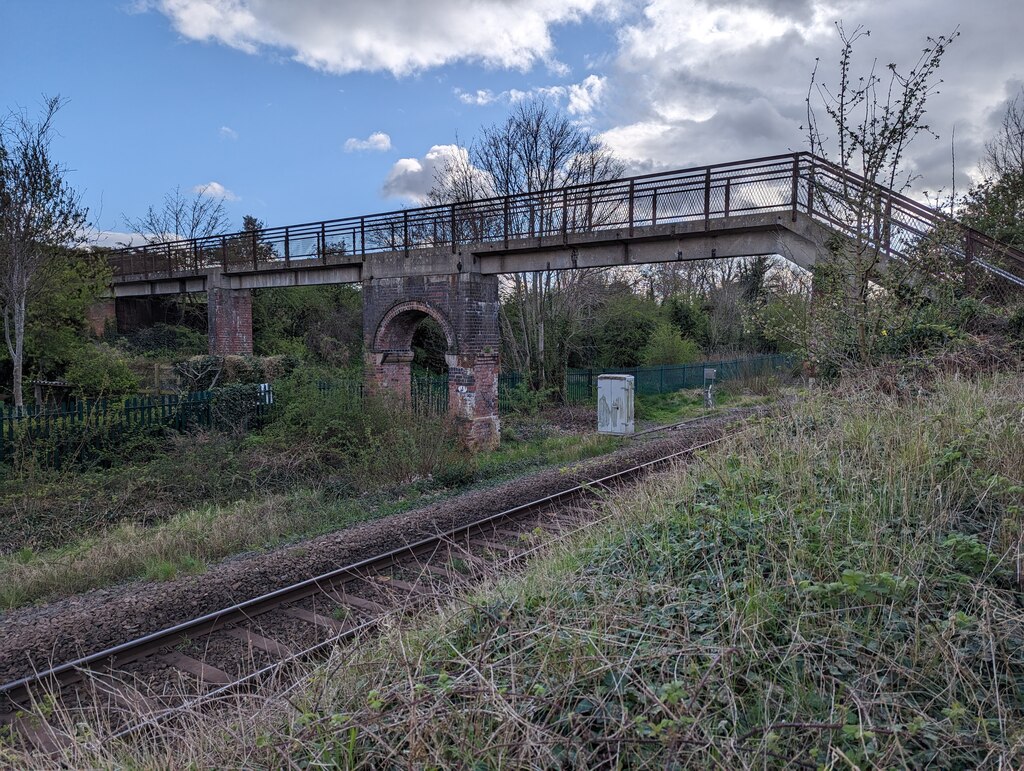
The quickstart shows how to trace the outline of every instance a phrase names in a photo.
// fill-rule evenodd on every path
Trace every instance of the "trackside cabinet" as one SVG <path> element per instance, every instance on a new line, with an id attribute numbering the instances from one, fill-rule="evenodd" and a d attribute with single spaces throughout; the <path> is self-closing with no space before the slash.
<path id="1" fill-rule="evenodd" d="M 632 434 L 634 430 L 634 377 L 630 375 L 609 374 L 598 376 L 598 432 L 606 434 Z"/>

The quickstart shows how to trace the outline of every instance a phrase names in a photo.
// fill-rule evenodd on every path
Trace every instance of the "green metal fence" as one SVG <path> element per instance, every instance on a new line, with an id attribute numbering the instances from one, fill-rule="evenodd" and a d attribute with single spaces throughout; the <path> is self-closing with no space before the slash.
<path id="1" fill-rule="evenodd" d="M 105 446 L 119 442 L 129 433 L 140 430 L 167 430 L 184 431 L 195 428 L 213 428 L 218 420 L 217 391 L 205 391 L 183 395 L 137 396 L 124 399 L 83 400 L 64 407 L 28 407 L 20 414 L 0 403 L 0 462 L 10 461 L 17 447 L 32 448 L 40 460 L 54 467 L 60 467 L 66 459 L 100 451 Z M 718 381 L 766 373 L 792 370 L 796 361 L 786 354 L 686 365 L 598 370 L 568 370 L 564 393 L 567 404 L 595 402 L 598 376 L 606 373 L 629 374 L 635 377 L 636 392 L 643 395 L 673 392 L 680 389 L 702 387 L 705 367 L 715 367 Z M 431 414 L 443 414 L 449 409 L 449 386 L 447 374 L 417 374 L 411 380 L 411 398 L 413 409 Z M 335 381 L 321 381 L 318 385 L 321 392 L 358 402 L 365 396 L 362 379 L 342 378 Z M 513 406 L 514 393 L 526 380 L 521 373 L 501 373 L 498 383 L 499 412 L 509 412 Z M 260 419 L 274 409 L 270 398 L 262 399 L 258 394 L 251 413 Z"/>
<path id="2" fill-rule="evenodd" d="M 83 400 L 57 407 L 29 405 L 20 412 L 0 404 L 0 462 L 9 460 L 18 446 L 32 448 L 42 462 L 58 468 L 67 458 L 84 454 L 107 442 L 116 441 L 133 431 L 162 428 L 182 431 L 195 427 L 211 427 L 214 421 L 213 392 L 207 391 L 183 395 L 138 396 L 121 399 L 103 399 Z M 259 404 L 254 407 L 257 414 L 264 414 L 268 405 Z"/>
<path id="3" fill-rule="evenodd" d="M 526 381 L 522 373 L 514 372 L 507 373 L 500 373 L 498 381 L 498 403 L 499 413 L 504 412 L 509 412 L 512 408 L 512 392 Z"/>
<path id="4" fill-rule="evenodd" d="M 424 412 L 428 414 L 443 414 L 448 411 L 449 403 L 449 382 L 447 374 L 417 374 L 412 377 L 411 384 L 411 399 L 413 410 Z"/>
<path id="5" fill-rule="evenodd" d="M 795 359 L 787 354 L 777 354 L 722 361 L 716 361 L 682 365 L 668 365 L 651 367 L 569 370 L 566 375 L 565 398 L 567 403 L 576 404 L 596 401 L 598 376 L 602 374 L 625 374 L 634 376 L 635 394 L 646 395 L 669 393 L 682 389 L 703 387 L 705 368 L 715 368 L 717 382 L 775 372 L 789 372 L 795 367 Z"/>

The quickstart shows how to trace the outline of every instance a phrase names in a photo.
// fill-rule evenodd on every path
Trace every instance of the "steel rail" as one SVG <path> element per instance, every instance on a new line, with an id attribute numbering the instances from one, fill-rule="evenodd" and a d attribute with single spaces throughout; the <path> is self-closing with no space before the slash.
<path id="1" fill-rule="evenodd" d="M 235 692 L 252 682 L 279 672 L 291 665 L 308 658 L 319 651 L 355 637 L 378 626 L 381 620 L 399 613 L 401 609 L 387 610 L 371 619 L 284 657 L 259 669 L 241 676 L 230 682 L 198 695 L 181 704 L 166 708 L 147 716 L 143 719 L 102 738 L 100 744 L 123 738 L 147 728 L 156 726 L 178 715 L 200 706 L 220 696 Z M 609 515 L 566 532 L 560 532 L 550 540 L 499 561 L 500 567 L 506 568 L 536 553 L 557 541 L 564 541 L 597 524 L 601 524 L 613 518 Z M 655 463 L 661 463 L 735 437 L 751 430 L 747 428 L 732 432 L 704 443 L 627 470 L 632 471 L 649 467 Z M 706 419 L 707 415 L 637 433 L 635 436 L 658 431 L 670 431 Z M 596 480 L 589 485 L 597 485 L 602 480 Z"/>
<path id="2" fill-rule="evenodd" d="M 647 470 L 713 445 L 736 433 L 728 434 L 599 478 L 583 482 L 566 489 L 502 511 L 463 525 L 259 596 L 50 668 L 0 685 L 0 695 L 16 703 L 27 697 L 33 687 L 54 685 L 65 687 L 81 680 L 92 665 L 102 664 L 105 670 L 141 659 L 182 639 L 211 634 L 224 627 L 244 622 L 289 602 L 294 602 L 325 591 L 325 586 L 391 565 L 399 559 L 420 554 L 503 520 L 513 519 L 548 505 L 579 496 L 585 496 L 596 487 L 606 486 L 638 476 Z M 706 420 L 705 416 L 681 423 L 665 429 Z"/>

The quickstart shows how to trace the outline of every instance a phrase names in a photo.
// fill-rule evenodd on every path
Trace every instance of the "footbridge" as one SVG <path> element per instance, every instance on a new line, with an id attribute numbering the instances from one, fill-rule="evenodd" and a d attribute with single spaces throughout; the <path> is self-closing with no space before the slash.
<path id="1" fill-rule="evenodd" d="M 127 248 L 109 253 L 114 278 L 106 314 L 113 315 L 116 301 L 199 292 L 207 293 L 211 353 L 252 353 L 251 289 L 361 282 L 364 295 L 364 337 L 369 384 L 408 393 L 413 331 L 427 315 L 438 321 L 447 336 L 451 404 L 471 444 L 492 444 L 497 438 L 498 274 L 603 267 L 777 254 L 807 269 L 829 255 L 828 245 L 839 241 L 871 254 L 879 266 L 935 266 L 972 290 L 1002 296 L 1024 290 L 1024 254 L 917 202 L 808 153 L 799 152 L 535 192 Z"/>

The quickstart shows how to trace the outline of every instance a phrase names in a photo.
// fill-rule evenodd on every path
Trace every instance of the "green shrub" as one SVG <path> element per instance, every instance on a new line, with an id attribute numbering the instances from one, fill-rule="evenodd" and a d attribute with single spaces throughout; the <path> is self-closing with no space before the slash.
<path id="1" fill-rule="evenodd" d="M 1011 316 L 1009 320 L 1008 331 L 1010 338 L 1019 345 L 1024 343 L 1024 306 L 1020 306 Z"/>
<path id="2" fill-rule="evenodd" d="M 668 322 L 662 321 L 653 330 L 641 356 L 644 365 L 648 366 L 682 364 L 699 361 L 702 357 L 700 349 L 693 340 L 683 338 L 676 327 Z"/>
<path id="3" fill-rule="evenodd" d="M 324 467 L 337 469 L 353 489 L 364 491 L 399 486 L 418 480 L 433 479 L 445 469 L 464 464 L 465 456 L 450 416 L 417 413 L 407 404 L 387 395 L 362 396 L 358 382 L 343 382 L 328 389 L 321 388 L 323 373 L 313 369 L 304 369 L 283 380 L 276 389 L 274 418 L 264 431 L 264 438 L 276 449 L 301 444 L 309 446 Z M 462 476 L 462 471 L 446 473 Z"/>
<path id="4" fill-rule="evenodd" d="M 65 374 L 65 379 L 75 386 L 74 394 L 81 398 L 127 395 L 138 390 L 139 382 L 130 369 L 126 360 L 116 349 L 102 343 L 78 349 L 73 355 Z"/>
<path id="5" fill-rule="evenodd" d="M 175 372 L 184 390 L 194 392 L 209 390 L 214 387 L 238 384 L 255 384 L 271 382 L 288 375 L 299 365 L 299 359 L 291 355 L 281 355 L 261 357 L 231 355 L 227 356 L 197 355 L 175 363 Z"/>
<path id="6" fill-rule="evenodd" d="M 529 415 L 535 414 L 546 404 L 550 403 L 554 396 L 554 389 L 535 390 L 531 388 L 525 379 L 503 392 L 501 400 L 508 412 Z"/>
<path id="7" fill-rule="evenodd" d="M 211 428 L 228 433 L 245 433 L 261 419 L 262 401 L 256 384 L 237 383 L 213 389 L 210 402 Z"/>
<path id="8" fill-rule="evenodd" d="M 147 357 L 169 359 L 203 354 L 209 348 L 205 335 L 188 327 L 161 323 L 157 323 L 152 326 L 135 331 L 124 338 L 124 343 L 130 351 Z"/>

